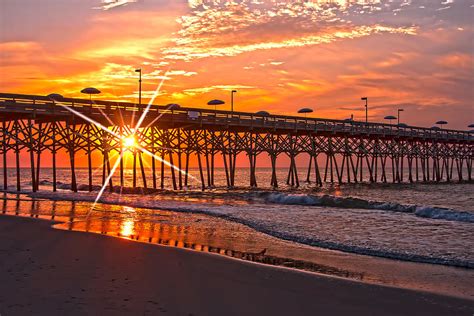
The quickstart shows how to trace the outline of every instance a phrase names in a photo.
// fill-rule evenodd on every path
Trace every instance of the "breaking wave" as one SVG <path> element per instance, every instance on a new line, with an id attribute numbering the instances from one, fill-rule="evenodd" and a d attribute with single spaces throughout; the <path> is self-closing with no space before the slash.
<path id="1" fill-rule="evenodd" d="M 286 205 L 300 205 L 343 208 L 360 209 L 369 209 L 408 213 L 412 213 L 416 216 L 427 218 L 454 221 L 474 223 L 474 213 L 438 207 L 434 207 L 413 205 L 407 205 L 390 202 L 382 202 L 366 200 L 352 197 L 337 197 L 328 195 L 318 196 L 306 194 L 269 193 L 262 193 L 261 196 L 265 202 Z"/>

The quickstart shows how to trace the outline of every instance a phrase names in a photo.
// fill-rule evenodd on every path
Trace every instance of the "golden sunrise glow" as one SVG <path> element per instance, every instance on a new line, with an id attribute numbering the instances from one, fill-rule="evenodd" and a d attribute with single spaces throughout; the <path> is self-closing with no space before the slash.
<path id="1" fill-rule="evenodd" d="M 137 142 L 135 136 L 133 135 L 128 135 L 130 136 L 123 137 L 122 142 L 124 147 L 128 149 L 132 149 L 136 147 L 137 146 Z"/>

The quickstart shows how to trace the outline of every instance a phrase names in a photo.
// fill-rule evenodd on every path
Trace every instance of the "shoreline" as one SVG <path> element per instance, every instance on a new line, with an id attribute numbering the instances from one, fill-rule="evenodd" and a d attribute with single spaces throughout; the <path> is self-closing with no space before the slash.
<path id="1" fill-rule="evenodd" d="M 474 309 L 474 301 L 453 297 L 375 285 L 305 272 L 259 264 L 170 247 L 132 242 L 118 238 L 104 238 L 98 235 L 58 230 L 50 227 L 51 222 L 21 217 L 1 216 L 0 221 L 0 253 L 2 257 L 0 268 L 5 281 L 0 283 L 0 312 L 10 315 L 32 312 L 37 314 L 58 313 L 80 314 L 85 312 L 92 313 L 114 314 L 119 311 L 124 314 L 165 314 L 195 315 L 242 314 L 281 315 L 291 313 L 297 315 L 313 314 L 317 311 L 324 314 L 409 314 L 441 315 L 452 313 L 470 315 Z"/>
<path id="2" fill-rule="evenodd" d="M 288 257 L 275 256 L 275 249 L 269 249 L 265 255 L 261 252 L 238 251 L 230 250 L 235 248 L 224 249 L 207 244 L 202 244 L 197 248 L 178 240 L 157 240 L 151 237 L 142 237 L 139 232 L 135 235 L 128 236 L 116 235 L 109 232 L 86 230 L 72 226 L 68 219 L 63 216 L 52 219 L 47 216 L 21 213 L 15 215 L 7 213 L 0 217 L 24 218 L 43 221 L 49 223 L 50 228 L 56 230 L 77 232 L 111 237 L 156 246 L 181 249 L 187 251 L 206 253 L 233 260 L 261 265 L 268 267 L 288 269 L 299 272 L 314 274 L 325 277 L 333 277 L 369 285 L 383 286 L 416 291 L 471 300 L 474 300 L 474 291 L 471 285 L 474 280 L 474 273 L 471 269 L 383 258 L 297 244 L 297 242 L 294 246 L 315 252 L 318 259 L 314 261 L 307 261 L 297 256 L 298 252 L 291 251 L 287 253 Z M 277 242 L 292 244 L 294 243 L 276 238 Z M 73 222 L 87 225 L 83 220 Z M 256 235 L 266 235 L 260 232 L 255 231 Z M 234 229 L 231 227 L 224 227 L 224 229 Z M 200 216 L 209 217 L 207 214 Z M 193 216 L 197 214 L 185 214 Z M 222 220 L 230 224 L 234 223 Z M 236 246 L 240 246 L 237 241 Z"/>
<path id="3" fill-rule="evenodd" d="M 244 225 L 260 233 L 268 235 L 278 239 L 296 243 L 302 245 L 335 251 L 392 260 L 433 265 L 440 265 L 450 267 L 472 269 L 474 268 L 474 263 L 471 261 L 439 258 L 435 258 L 428 256 L 413 254 L 407 254 L 400 252 L 388 252 L 375 249 L 339 244 L 334 242 L 321 240 L 313 238 L 295 236 L 289 233 L 276 232 L 264 226 L 242 218 L 236 217 L 231 214 L 221 214 L 203 209 L 196 209 L 192 207 L 172 206 L 154 206 L 134 201 L 132 202 L 126 200 L 122 201 L 117 201 L 112 198 L 103 196 L 99 203 L 109 205 L 114 205 L 127 206 L 155 210 L 163 210 L 188 214 L 203 214 L 209 216 Z M 86 202 L 94 202 L 95 196 L 71 196 L 66 197 L 63 195 L 59 197 L 53 196 L 46 192 L 38 192 L 23 194 L 33 199 L 40 198 L 57 201 Z M 387 211 L 383 209 L 366 208 L 368 210 Z M 396 213 L 407 213 L 398 211 L 388 211 Z M 290 206 L 293 204 L 280 204 L 283 206 Z M 314 207 L 326 207 L 328 206 L 316 205 Z M 87 194 L 90 192 L 83 192 L 82 193 Z"/>
<path id="4" fill-rule="evenodd" d="M 144 221 L 145 225 L 153 225 L 143 231 L 140 223 L 131 239 L 153 244 L 159 244 L 173 247 L 193 249 L 194 245 L 200 245 L 198 252 L 217 252 L 221 255 L 242 260 L 264 263 L 269 266 L 285 266 L 301 271 L 303 270 L 333 276 L 337 276 L 370 284 L 376 284 L 470 299 L 474 299 L 474 291 L 471 284 L 474 283 L 474 270 L 440 265 L 396 260 L 310 246 L 278 238 L 259 231 L 247 225 L 230 220 L 202 213 L 171 211 L 137 208 L 136 211 L 141 214 L 139 222 Z M 48 220 L 61 217 L 61 222 L 53 226 L 58 228 L 102 234 L 118 234 L 122 224 L 130 225 L 129 221 L 109 219 L 106 215 L 129 210 L 120 208 L 115 210 L 116 205 L 99 202 L 98 206 L 101 211 L 89 221 L 84 221 L 84 210 L 89 211 L 88 202 L 68 201 L 14 199 L 4 200 L 3 207 L 7 215 L 17 215 L 28 217 L 40 217 Z M 149 221 L 143 211 L 151 212 L 153 220 Z M 165 231 L 164 235 L 153 228 L 158 219 L 157 229 Z M 267 248 L 266 254 L 262 256 L 259 252 Z M 209 240 L 209 233 L 215 236 Z M 168 232 L 177 230 L 178 234 Z M 176 220 L 169 221 L 170 216 Z M 111 222 L 116 225 L 109 227 Z M 183 228 L 186 232 L 183 236 Z"/>

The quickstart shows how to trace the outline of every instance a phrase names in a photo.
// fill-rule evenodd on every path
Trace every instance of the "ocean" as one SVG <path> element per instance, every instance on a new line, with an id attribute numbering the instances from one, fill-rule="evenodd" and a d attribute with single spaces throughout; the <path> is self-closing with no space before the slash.
<path id="1" fill-rule="evenodd" d="M 106 190 L 98 203 L 94 204 L 98 191 L 87 192 L 87 169 L 77 169 L 80 193 L 69 192 L 69 170 L 58 169 L 58 192 L 52 193 L 52 169 L 42 169 L 40 191 L 32 194 L 29 169 L 21 169 L 22 194 L 16 194 L 15 169 L 9 169 L 9 190 L 3 194 L 0 209 L 5 214 L 51 218 L 64 222 L 58 228 L 93 232 L 158 243 L 223 253 L 238 252 L 240 256 L 246 255 L 271 254 L 273 259 L 282 258 L 296 266 L 312 262 L 312 249 L 326 249 L 371 256 L 468 268 L 474 268 L 474 185 L 470 183 L 448 183 L 326 184 L 321 188 L 312 183 L 305 183 L 306 174 L 300 173 L 301 187 L 296 189 L 285 185 L 287 169 L 278 169 L 278 175 L 281 185 L 277 191 L 264 186 L 270 183 L 271 169 L 262 168 L 257 170 L 258 189 L 247 189 L 249 174 L 247 169 L 237 169 L 236 188 L 231 190 L 225 188 L 224 169 L 216 169 L 216 187 L 202 192 L 198 180 L 192 180 L 186 191 L 174 192 L 169 190 L 135 194 L 110 193 Z M 131 186 L 131 170 L 125 170 L 125 186 Z M 99 186 L 101 172 L 97 171 L 94 184 Z M 191 175 L 198 177 L 198 171 L 192 168 Z M 165 178 L 168 189 L 170 180 L 169 173 Z M 114 186 L 120 180 L 114 176 Z M 149 187 L 152 182 L 151 177 L 147 180 Z"/>

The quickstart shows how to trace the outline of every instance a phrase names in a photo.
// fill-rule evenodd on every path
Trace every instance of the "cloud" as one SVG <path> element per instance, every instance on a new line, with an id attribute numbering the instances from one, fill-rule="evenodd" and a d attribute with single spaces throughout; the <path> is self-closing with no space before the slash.
<path id="1" fill-rule="evenodd" d="M 131 3 L 134 3 L 138 1 L 136 0 L 101 0 L 102 5 L 98 7 L 96 7 L 93 9 L 109 10 L 119 7 L 125 6 Z"/>
<path id="2" fill-rule="evenodd" d="M 238 44 L 222 47 L 207 46 L 206 43 L 199 45 L 194 44 L 190 46 L 185 46 L 168 48 L 163 51 L 166 59 L 182 60 L 187 61 L 204 58 L 213 57 L 234 56 L 245 53 L 261 50 L 269 50 L 285 48 L 295 48 L 323 44 L 327 44 L 338 40 L 347 39 L 352 39 L 367 36 L 374 34 L 383 33 L 416 35 L 416 27 L 403 27 L 395 28 L 378 25 L 372 26 L 363 26 L 345 30 L 337 30 L 329 33 L 318 35 L 312 35 L 293 38 L 281 41 L 273 41 L 248 44 Z"/>
<path id="3" fill-rule="evenodd" d="M 188 77 L 192 76 L 197 75 L 197 72 L 188 71 L 180 70 L 170 70 L 172 71 L 168 71 L 167 74 L 169 76 L 183 76 Z"/>
<path id="4" fill-rule="evenodd" d="M 203 94 L 208 93 L 214 90 L 225 90 L 244 89 L 252 89 L 256 88 L 252 86 L 238 85 L 215 85 L 213 86 L 196 88 L 188 89 L 183 90 L 183 94 L 188 95 L 192 95 Z"/>

